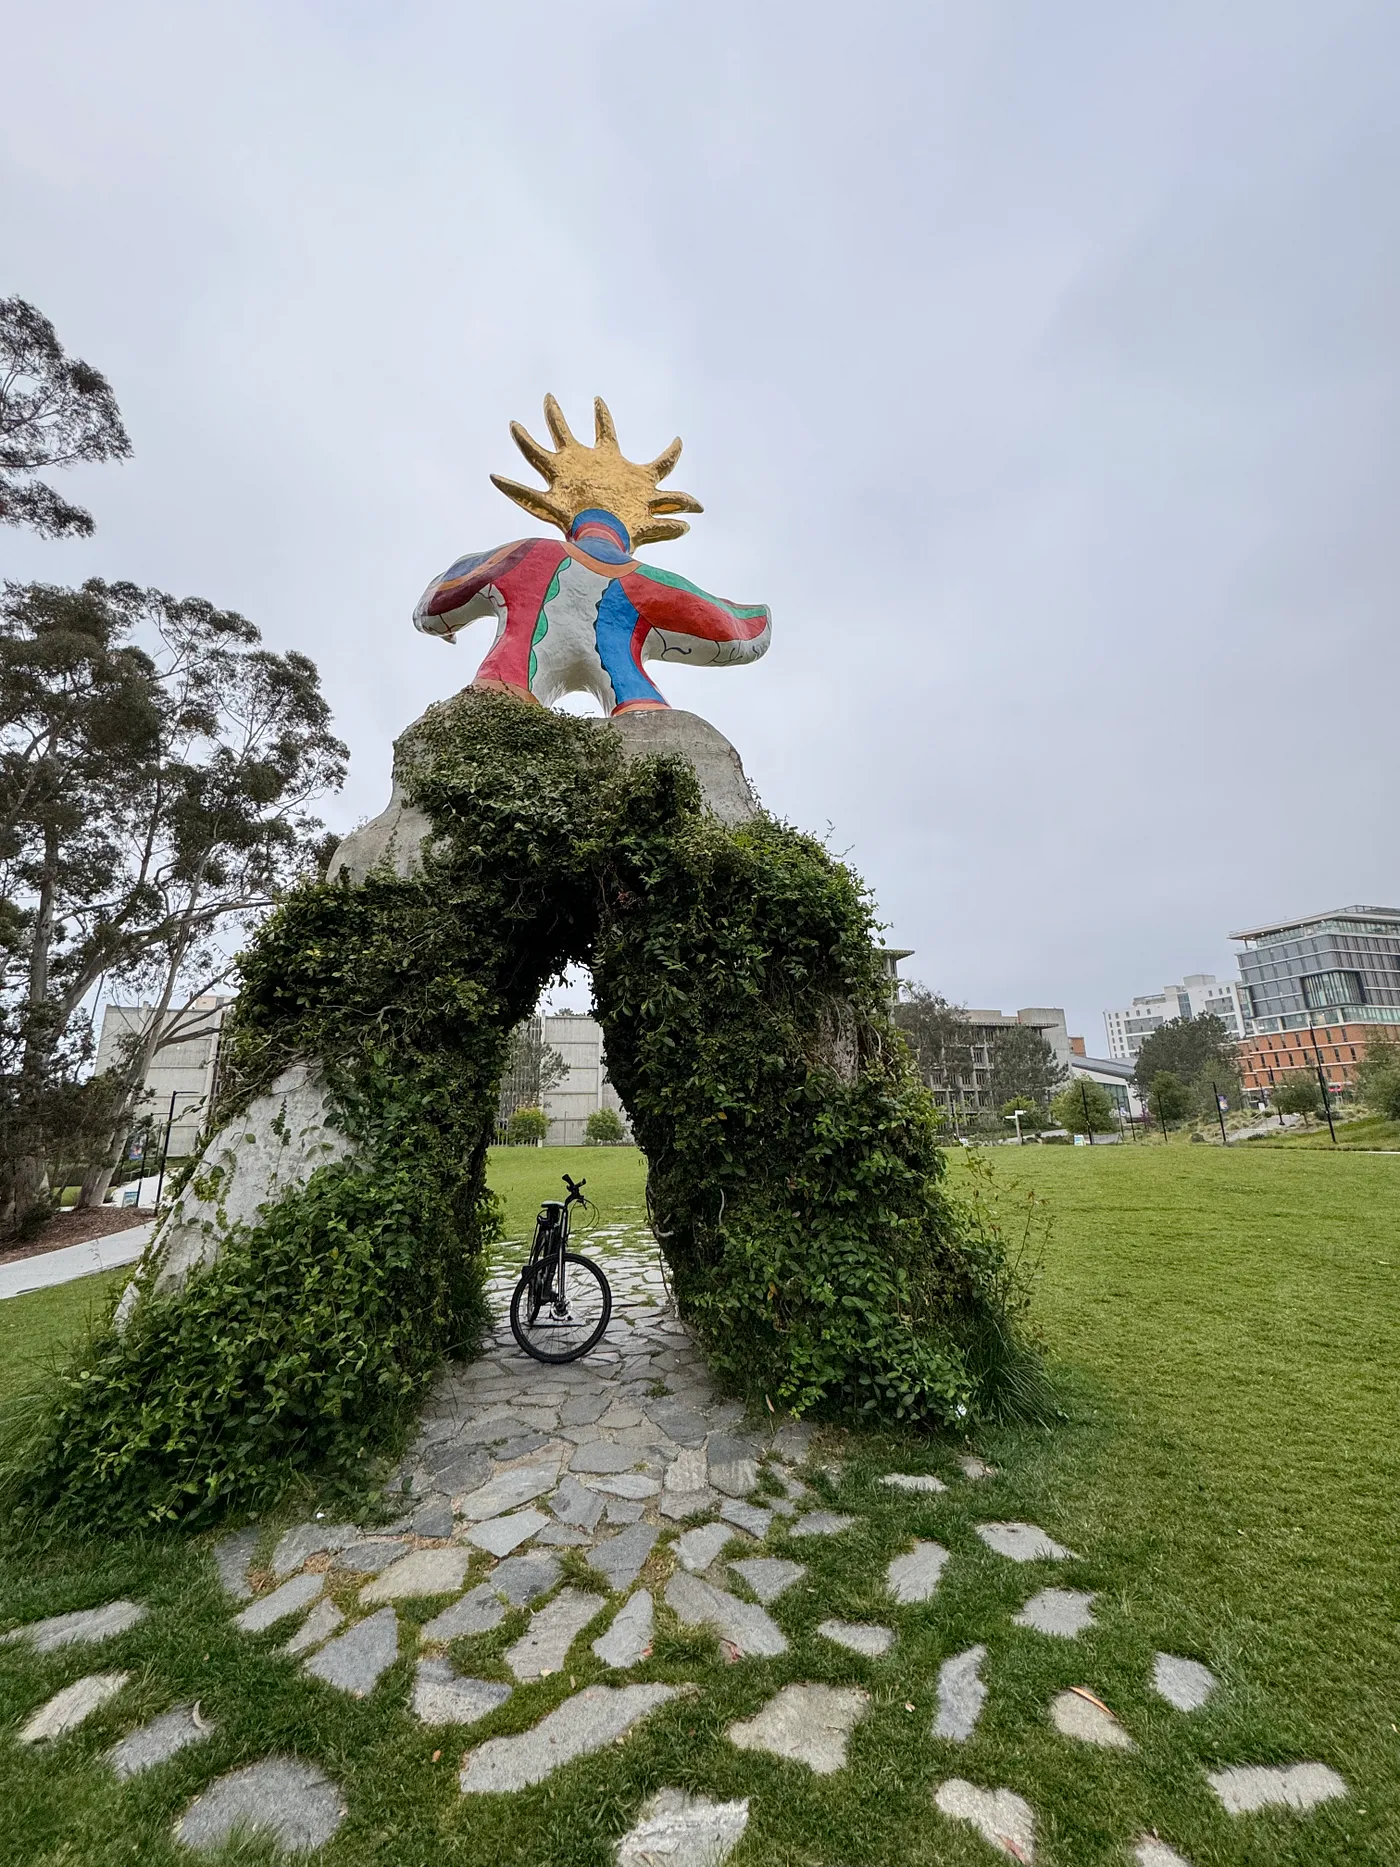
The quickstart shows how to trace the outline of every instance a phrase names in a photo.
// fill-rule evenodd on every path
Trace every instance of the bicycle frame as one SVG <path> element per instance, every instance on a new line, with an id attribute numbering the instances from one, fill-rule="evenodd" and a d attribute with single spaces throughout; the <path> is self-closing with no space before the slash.
<path id="1" fill-rule="evenodd" d="M 567 1315 L 566 1263 L 565 1259 L 570 1233 L 571 1210 L 574 1205 L 586 1203 L 579 1184 L 564 1176 L 569 1195 L 562 1201 L 547 1201 L 541 1208 L 526 1270 L 531 1279 L 532 1305 L 529 1321 L 532 1326 L 545 1302 L 551 1302 L 557 1315 Z"/>

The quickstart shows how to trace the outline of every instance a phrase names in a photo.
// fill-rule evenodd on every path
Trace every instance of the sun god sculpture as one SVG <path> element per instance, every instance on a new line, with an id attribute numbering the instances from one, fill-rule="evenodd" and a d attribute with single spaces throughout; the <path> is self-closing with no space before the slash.
<path id="1" fill-rule="evenodd" d="M 546 449 L 515 421 L 510 431 L 521 452 L 547 483 L 541 491 L 492 474 L 493 484 L 532 515 L 559 528 L 564 542 L 534 536 L 457 560 L 428 586 L 413 615 L 417 629 L 453 642 L 458 631 L 477 619 L 495 619 L 497 636 L 472 683 L 547 704 L 570 692 L 592 692 L 608 715 L 669 705 L 645 672 L 643 662 L 660 661 L 727 667 L 755 661 L 768 650 L 772 622 L 767 606 L 731 604 L 664 570 L 637 561 L 632 552 L 641 545 L 683 536 L 689 524 L 672 515 L 704 509 L 690 494 L 660 487 L 681 455 L 679 437 L 648 464 L 623 457 L 607 405 L 595 398 L 595 446 L 574 438 L 553 395 L 547 395 L 543 411 L 556 450 Z"/>

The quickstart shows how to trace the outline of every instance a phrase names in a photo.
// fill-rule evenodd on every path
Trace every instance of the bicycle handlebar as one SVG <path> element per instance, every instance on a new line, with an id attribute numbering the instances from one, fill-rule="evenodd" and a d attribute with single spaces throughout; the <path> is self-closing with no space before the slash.
<path id="1" fill-rule="evenodd" d="M 570 1202 L 576 1199 L 583 1200 L 582 1188 L 586 1185 L 586 1178 L 576 1184 L 569 1175 L 565 1174 L 561 1176 L 565 1185 L 568 1189 Z"/>

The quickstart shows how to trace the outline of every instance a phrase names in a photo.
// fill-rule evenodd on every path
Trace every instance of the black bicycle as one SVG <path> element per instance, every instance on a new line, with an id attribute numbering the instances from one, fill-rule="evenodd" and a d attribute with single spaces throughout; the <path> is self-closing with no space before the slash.
<path id="1" fill-rule="evenodd" d="M 604 1273 L 594 1262 L 568 1250 L 571 1210 L 576 1205 L 587 1205 L 582 1189 L 586 1181 L 575 1182 L 565 1174 L 566 1200 L 545 1202 L 540 1209 L 529 1260 L 513 1293 L 510 1310 L 511 1330 L 522 1349 L 536 1360 L 551 1364 L 569 1363 L 587 1354 L 602 1338 L 611 1316 L 612 1293 Z"/>

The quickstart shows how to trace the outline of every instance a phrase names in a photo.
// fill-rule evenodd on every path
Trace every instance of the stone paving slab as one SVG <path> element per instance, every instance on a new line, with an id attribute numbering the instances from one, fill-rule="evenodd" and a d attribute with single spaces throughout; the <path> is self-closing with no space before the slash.
<path id="1" fill-rule="evenodd" d="M 565 1764 L 622 1739 L 641 1719 L 680 1694 L 680 1688 L 659 1683 L 618 1687 L 590 1686 L 562 1703 L 529 1732 L 490 1740 L 468 1755 L 458 1778 L 463 1794 L 514 1791 L 537 1783 Z"/>
<path id="2" fill-rule="evenodd" d="M 850 1732 L 869 1707 L 869 1694 L 857 1688 L 809 1684 L 788 1684 L 751 1719 L 733 1723 L 726 1732 L 731 1742 L 741 1749 L 761 1750 L 805 1765 L 818 1775 L 832 1774 L 845 1766 Z"/>
<path id="3" fill-rule="evenodd" d="M 745 1497 L 757 1484 L 757 1463 L 750 1444 L 729 1435 L 712 1435 L 708 1443 L 709 1484 L 730 1497 Z"/>
<path id="4" fill-rule="evenodd" d="M 551 1520 L 543 1513 L 534 1509 L 527 1509 L 472 1525 L 465 1533 L 468 1542 L 498 1557 L 503 1557 L 548 1527 Z"/>
<path id="5" fill-rule="evenodd" d="M 948 1491 L 947 1485 L 937 1476 L 930 1474 L 891 1473 L 883 1476 L 880 1482 L 886 1486 L 913 1493 L 939 1493 Z"/>
<path id="6" fill-rule="evenodd" d="M 756 1557 L 729 1561 L 728 1566 L 747 1584 L 762 1603 L 767 1605 L 808 1572 L 805 1565 L 784 1558 Z"/>
<path id="7" fill-rule="evenodd" d="M 1191 1867 L 1191 1863 L 1164 1842 L 1155 1836 L 1143 1836 L 1133 1845 L 1133 1858 L 1138 1867 Z"/>
<path id="8" fill-rule="evenodd" d="M 423 1598 L 457 1592 L 462 1586 L 470 1561 L 470 1550 L 459 1547 L 414 1550 L 361 1588 L 358 1599 L 366 1606 L 402 1599 Z"/>
<path id="9" fill-rule="evenodd" d="M 592 1652 L 608 1666 L 617 1669 L 626 1669 L 638 1664 L 651 1652 L 654 1626 L 654 1601 L 648 1590 L 639 1590 L 628 1598 L 605 1633 L 592 1642 Z"/>
<path id="10" fill-rule="evenodd" d="M 513 1688 L 501 1682 L 479 1680 L 458 1675 L 446 1658 L 425 1657 L 418 1661 L 411 1702 L 413 1713 L 422 1722 L 429 1725 L 462 1724 L 476 1722 L 492 1713 L 511 1696 Z"/>
<path id="11" fill-rule="evenodd" d="M 56 1693 L 33 1714 L 17 1734 L 17 1742 L 26 1745 L 57 1738 L 76 1728 L 121 1691 L 131 1676 L 127 1671 L 114 1671 L 85 1676 Z"/>
<path id="12" fill-rule="evenodd" d="M 582 1481 L 586 1487 L 607 1497 L 638 1501 L 656 1497 L 662 1490 L 662 1480 L 650 1474 L 631 1471 L 624 1471 L 608 1475 L 585 1476 Z"/>
<path id="13" fill-rule="evenodd" d="M 789 1529 L 788 1534 L 797 1537 L 821 1536 L 839 1534 L 857 1522 L 854 1517 L 819 1509 L 799 1518 Z"/>
<path id="14" fill-rule="evenodd" d="M 720 1512 L 721 1518 L 727 1523 L 735 1526 L 760 1541 L 766 1537 L 774 1521 L 774 1512 L 743 1500 L 730 1498 L 721 1505 Z"/>
<path id="15" fill-rule="evenodd" d="M 294 1526 L 283 1533 L 275 1546 L 271 1565 L 274 1576 L 280 1580 L 297 1572 L 311 1555 L 333 1553 L 360 1539 L 361 1533 L 353 1524 L 330 1524 L 313 1521 Z"/>
<path id="16" fill-rule="evenodd" d="M 967 1454 L 958 1456 L 955 1461 L 966 1478 L 975 1481 L 994 1477 L 998 1475 L 998 1468 L 987 1463 L 975 1455 Z"/>
<path id="17" fill-rule="evenodd" d="M 555 1488 L 558 1478 L 558 1465 L 550 1464 L 543 1466 L 528 1466 L 505 1471 L 469 1492 L 452 1499 L 455 1513 L 476 1521 L 485 1521 L 521 1507 Z"/>
<path id="18" fill-rule="evenodd" d="M 363 1698 L 372 1691 L 380 1678 L 396 1661 L 398 1652 L 398 1627 L 393 1607 L 385 1607 L 377 1613 L 355 1624 L 346 1632 L 331 1640 L 303 1663 L 303 1671 L 356 1698 Z"/>
<path id="19" fill-rule="evenodd" d="M 27 1643 L 36 1653 L 49 1653 L 77 1643 L 97 1644 L 117 1636 L 143 1621 L 149 1613 L 145 1606 L 126 1600 L 117 1600 L 100 1607 L 61 1614 L 9 1630 L 0 1640 L 9 1644 Z"/>
<path id="20" fill-rule="evenodd" d="M 708 1568 L 727 1544 L 735 1539 L 732 1528 L 725 1522 L 704 1524 L 684 1532 L 673 1545 L 676 1558 L 685 1570 L 692 1573 L 699 1573 Z"/>
<path id="21" fill-rule="evenodd" d="M 591 1530 L 601 1518 L 605 1506 L 603 1497 L 595 1491 L 588 1489 L 572 1476 L 566 1476 L 548 1500 L 549 1509 L 563 1522 Z"/>
<path id="22" fill-rule="evenodd" d="M 1045 1559 L 1060 1560 L 1073 1558 L 1073 1552 L 1057 1543 L 1036 1525 L 1015 1521 L 980 1524 L 976 1526 L 977 1534 L 988 1548 L 1008 1559 L 1023 1562 Z"/>
<path id="23" fill-rule="evenodd" d="M 694 1626 L 709 1626 L 718 1633 L 731 1658 L 775 1656 L 787 1650 L 787 1638 L 761 1605 L 745 1602 L 694 1575 L 679 1571 L 668 1580 L 665 1592 L 666 1603 L 682 1622 Z"/>
<path id="24" fill-rule="evenodd" d="M 930 1600 L 938 1585 L 942 1571 L 949 1559 L 949 1552 L 937 1542 L 916 1540 L 911 1550 L 892 1559 L 886 1569 L 886 1586 L 897 1602 L 904 1604 L 914 1604 Z"/>
<path id="25" fill-rule="evenodd" d="M 987 1695 L 987 1688 L 980 1678 L 980 1670 L 988 1652 L 985 1644 L 978 1644 L 944 1661 L 938 1673 L 938 1709 L 933 1725 L 933 1736 L 962 1743 L 971 1737 L 979 1720 Z"/>
<path id="26" fill-rule="evenodd" d="M 250 1600 L 255 1593 L 247 1575 L 261 1534 L 260 1526 L 252 1525 L 225 1536 L 215 1545 L 212 1552 L 217 1574 L 226 1593 L 238 1600 Z"/>
<path id="27" fill-rule="evenodd" d="M 749 1818 L 749 1799 L 721 1803 L 673 1789 L 663 1789 L 642 1806 L 635 1827 L 617 1843 L 617 1867 L 721 1867 L 743 1837 Z"/>
<path id="28" fill-rule="evenodd" d="M 322 1593 L 326 1579 L 323 1574 L 297 1574 L 268 1594 L 257 1599 L 234 1618 L 234 1626 L 247 1633 L 260 1633 L 277 1622 L 305 1608 Z"/>
<path id="29" fill-rule="evenodd" d="M 849 1650 L 870 1658 L 879 1658 L 889 1651 L 895 1640 L 894 1629 L 876 1624 L 849 1623 L 835 1619 L 828 1619 L 819 1624 L 816 1631 L 825 1638 Z"/>
<path id="30" fill-rule="evenodd" d="M 638 1523 L 599 1543 L 588 1555 L 588 1565 L 605 1577 L 613 1589 L 620 1591 L 630 1587 L 639 1573 L 659 1535 L 657 1529 L 649 1524 Z"/>
<path id="31" fill-rule="evenodd" d="M 104 1754 L 104 1760 L 120 1781 L 128 1780 L 156 1766 L 190 1746 L 206 1741 L 213 1733 L 214 1725 L 203 1717 L 198 1705 L 185 1704 L 175 1707 L 128 1734 Z"/>
<path id="32" fill-rule="evenodd" d="M 1073 1638 L 1095 1623 L 1093 1611 L 1094 1593 L 1090 1592 L 1048 1587 L 1030 1598 L 1013 1618 L 1013 1624 L 1061 1638 Z"/>
<path id="33" fill-rule="evenodd" d="M 548 1604 L 534 1614 L 523 1636 L 505 1654 L 507 1665 L 519 1681 L 530 1681 L 561 1670 L 572 1642 L 606 1605 L 604 1597 L 567 1587 Z"/>
<path id="34" fill-rule="evenodd" d="M 708 1488 L 697 1491 L 664 1491 L 659 1503 L 660 1514 L 668 1518 L 677 1521 L 713 1510 L 719 1502 L 719 1494 Z"/>
<path id="35" fill-rule="evenodd" d="M 408 1553 L 411 1546 L 404 1541 L 384 1539 L 358 1541 L 346 1546 L 336 1557 L 332 1566 L 335 1571 L 376 1575 Z"/>
<path id="36" fill-rule="evenodd" d="M 951 1778 L 940 1785 L 934 1796 L 935 1805 L 948 1818 L 972 1825 L 994 1849 L 1018 1861 L 1033 1864 L 1035 1859 L 1035 1818 L 1030 1805 L 1020 1796 L 1007 1788 L 985 1789 L 959 1778 Z"/>
<path id="37" fill-rule="evenodd" d="M 1189 1712 L 1202 1708 L 1216 1690 L 1218 1681 L 1210 1669 L 1198 1661 L 1158 1651 L 1154 1657 L 1153 1682 L 1154 1690 L 1178 1710 Z"/>
<path id="38" fill-rule="evenodd" d="M 447 1641 L 491 1631 L 505 1619 L 506 1609 L 489 1582 L 481 1582 L 422 1626 L 421 1637 L 432 1641 Z"/>
<path id="39" fill-rule="evenodd" d="M 1268 1807 L 1283 1807 L 1304 1813 L 1325 1801 L 1344 1798 L 1349 1792 L 1345 1781 L 1330 1767 L 1317 1762 L 1302 1762 L 1287 1766 L 1235 1766 L 1208 1774 L 1207 1780 L 1227 1812 L 1233 1815 L 1255 1812 Z"/>
<path id="40" fill-rule="evenodd" d="M 313 1608 L 300 1628 L 283 1645 L 280 1651 L 289 1656 L 298 1656 L 329 1638 L 344 1621 L 345 1615 L 330 1598 L 322 1598 Z"/>
<path id="41" fill-rule="evenodd" d="M 561 1575 L 561 1566 L 557 1559 L 543 1552 L 532 1552 L 500 1562 L 487 1579 L 489 1587 L 508 1604 L 517 1607 L 527 1606 L 557 1585 Z"/>
<path id="42" fill-rule="evenodd" d="M 1087 1693 L 1087 1688 L 1072 1689 L 1059 1693 L 1052 1701 L 1050 1709 L 1052 1722 L 1061 1734 L 1093 1746 L 1131 1751 L 1137 1748 L 1134 1742 L 1113 1713 L 1102 1701 Z"/>
<path id="43" fill-rule="evenodd" d="M 308 1852 L 324 1846 L 338 1829 L 348 1810 L 341 1791 L 319 1767 L 293 1758 L 272 1757 L 219 1778 L 192 1803 L 174 1827 L 176 1839 L 198 1852 L 211 1852 L 223 1847 L 240 1828 L 268 1838 L 283 1850 Z"/>

